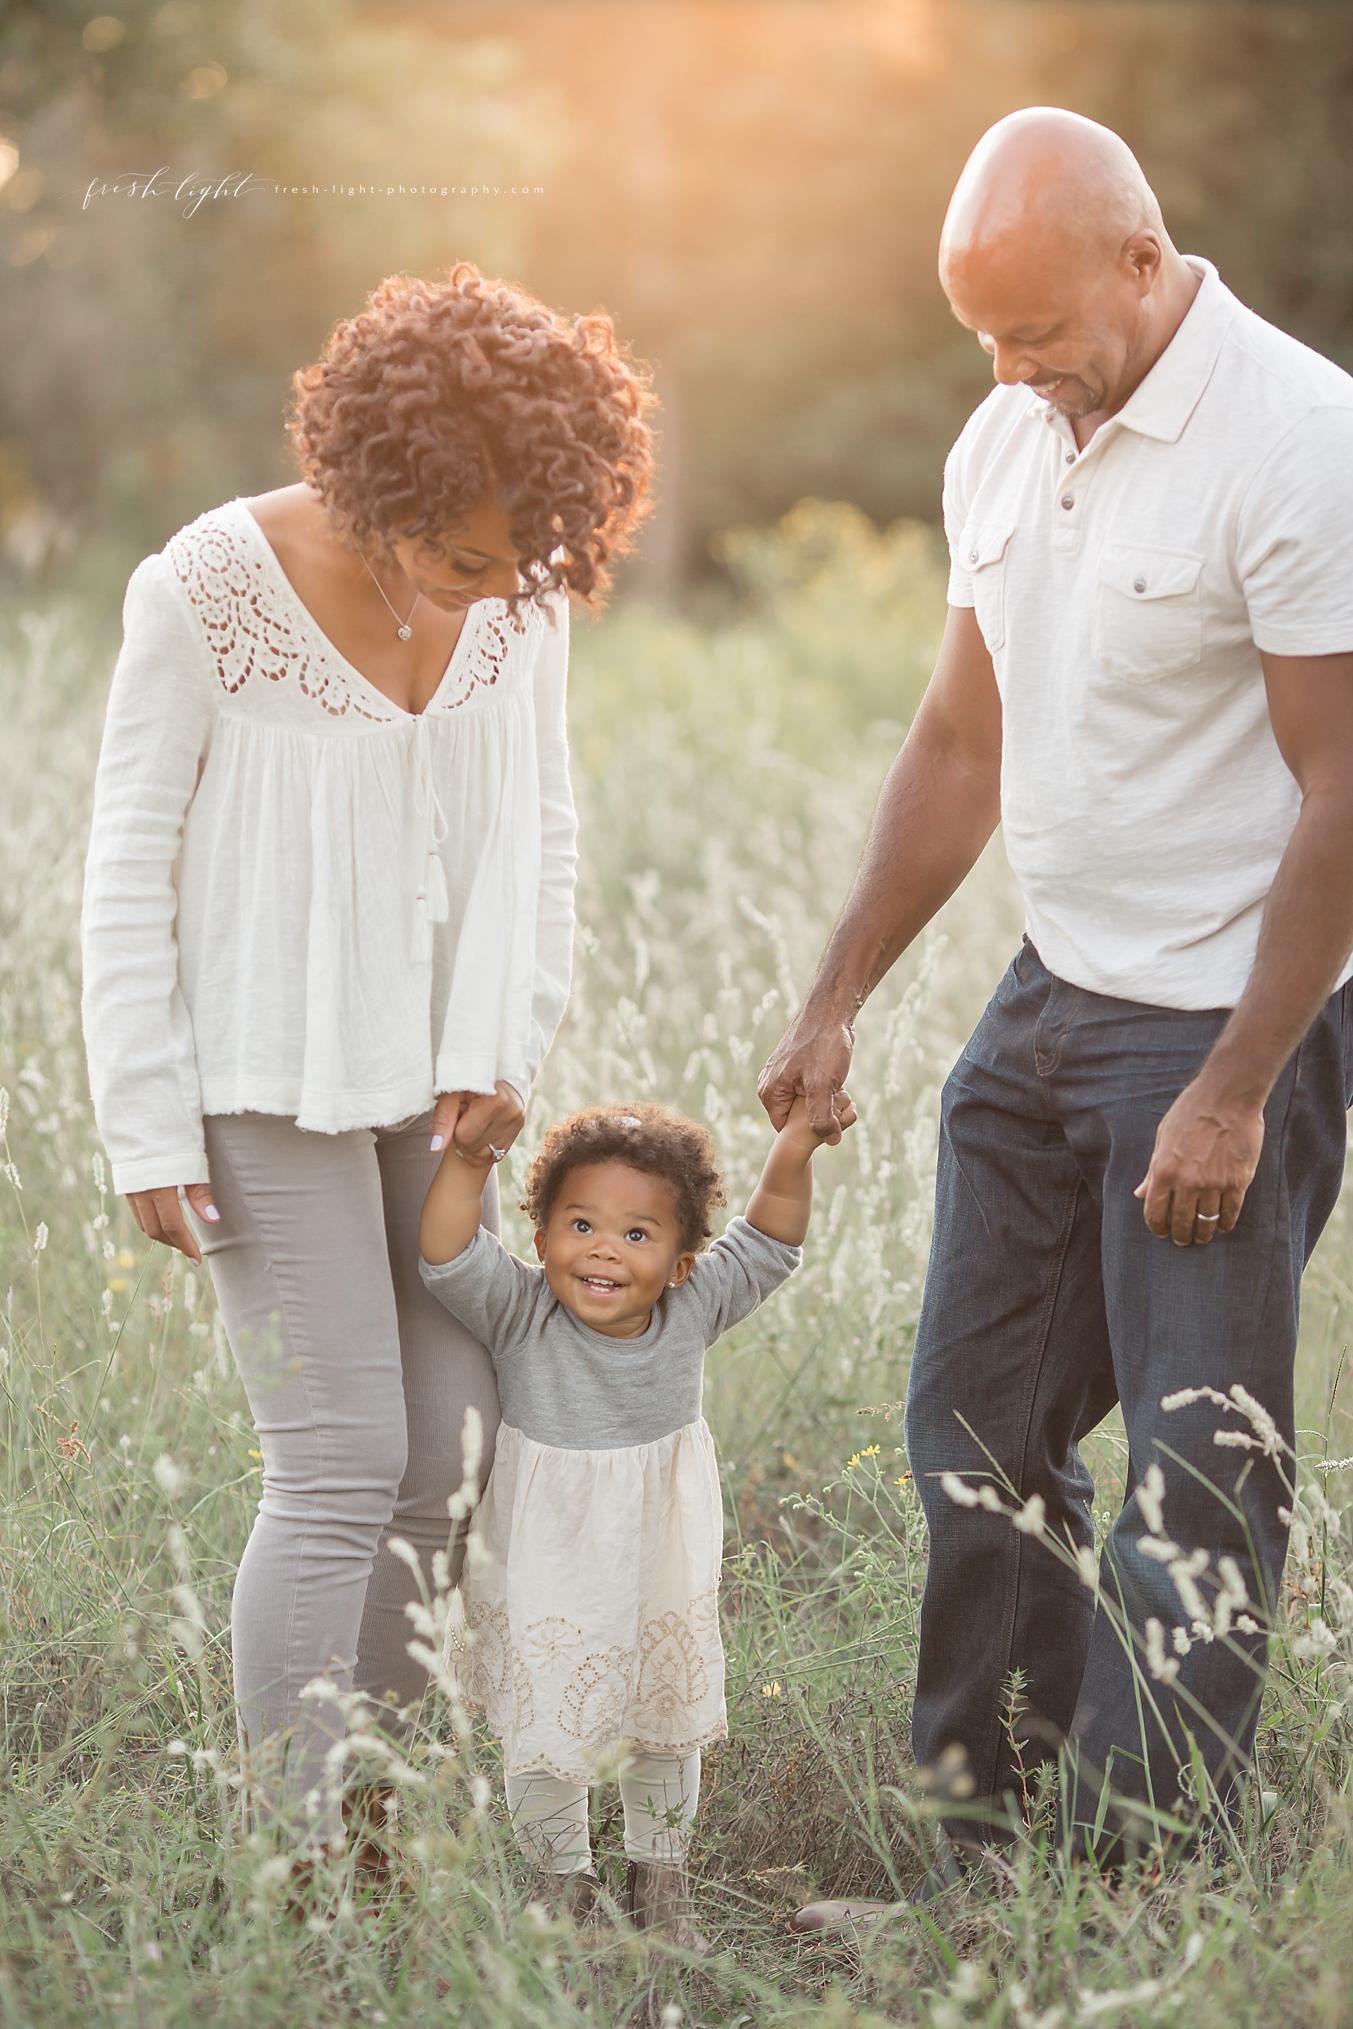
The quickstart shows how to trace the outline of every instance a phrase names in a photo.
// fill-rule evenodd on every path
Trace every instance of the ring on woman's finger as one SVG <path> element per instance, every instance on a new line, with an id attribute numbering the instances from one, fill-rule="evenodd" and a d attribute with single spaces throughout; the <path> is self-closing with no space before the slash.
<path id="1" fill-rule="evenodd" d="M 488 1152 L 496 1163 L 504 1159 L 508 1151 L 506 1148 L 500 1148 L 489 1143 L 488 1148 Z"/>

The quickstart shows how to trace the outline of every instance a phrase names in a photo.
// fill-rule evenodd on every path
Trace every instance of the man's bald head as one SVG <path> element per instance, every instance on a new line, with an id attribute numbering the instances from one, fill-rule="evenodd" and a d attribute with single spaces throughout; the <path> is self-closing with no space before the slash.
<path id="1" fill-rule="evenodd" d="M 1147 371 L 1185 314 L 1197 282 L 1165 232 L 1158 202 L 1129 147 L 1109 129 L 1070 111 L 1039 106 L 1008 115 L 983 134 L 963 168 L 946 213 L 939 249 L 940 281 L 959 320 L 976 332 L 1002 383 L 1027 382 L 1070 418 L 1112 412 Z"/>
<path id="2" fill-rule="evenodd" d="M 1158 202 L 1128 145 L 1113 131 L 1080 115 L 1057 108 L 1030 108 L 1006 116 L 983 135 L 966 162 L 948 207 L 940 242 L 941 270 L 1051 257 L 1064 263 L 1094 263 L 1116 258 L 1125 240 L 1146 228 L 1168 245 Z"/>

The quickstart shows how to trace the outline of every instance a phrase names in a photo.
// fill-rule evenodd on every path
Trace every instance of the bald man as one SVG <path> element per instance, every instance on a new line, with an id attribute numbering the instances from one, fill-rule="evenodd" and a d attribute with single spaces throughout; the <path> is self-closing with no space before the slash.
<path id="1" fill-rule="evenodd" d="M 1342 1184 L 1353 1075 L 1353 378 L 1239 303 L 1207 260 L 1176 251 L 1139 166 L 1119 136 L 1072 113 L 1039 107 L 1009 116 L 984 135 L 961 174 L 943 226 L 939 276 L 954 313 L 991 358 L 996 386 L 970 418 L 946 461 L 942 506 L 951 555 L 947 621 L 934 674 L 882 792 L 858 874 L 804 1005 L 762 1073 L 759 1094 L 777 1128 L 798 1091 L 833 1140 L 858 1009 L 967 873 L 998 824 L 1026 908 L 1023 940 L 943 1086 L 933 1242 L 909 1378 L 906 1439 L 931 1543 L 921 1622 L 913 1740 L 962 1851 L 1015 1831 L 1029 1772 L 1057 1757 L 1062 1850 L 1107 1866 L 1236 1805 L 1250 1753 L 1286 1550 L 1300 1279 Z M 1118 1402 L 1127 1428 L 1126 1498 L 1096 1564 L 1089 1475 L 1077 1447 Z M 801 1929 L 886 1906 L 826 1902 L 799 1913 Z M 1002 1717 L 1012 1672 L 1021 1677 L 1016 1753 Z"/>

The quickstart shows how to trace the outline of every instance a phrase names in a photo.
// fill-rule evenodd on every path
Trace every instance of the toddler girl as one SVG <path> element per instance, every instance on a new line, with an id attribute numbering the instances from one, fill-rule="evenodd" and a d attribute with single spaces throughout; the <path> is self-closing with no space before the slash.
<path id="1" fill-rule="evenodd" d="M 451 1641 L 465 1703 L 483 1710 L 503 1743 L 507 1801 L 519 1843 L 542 1869 L 537 1892 L 583 1918 L 597 1892 L 588 1832 L 588 1784 L 616 1772 L 625 1815 L 626 1913 L 699 1953 L 709 1949 L 690 1918 L 685 1863 L 704 1744 L 728 1738 L 718 1600 L 724 1518 L 714 1444 L 701 1410 L 704 1351 L 782 1283 L 799 1264 L 811 1206 L 811 1158 L 820 1141 L 799 1098 L 774 1142 L 746 1211 L 709 1247 L 709 1212 L 726 1200 L 708 1130 L 657 1104 L 587 1107 L 552 1127 L 529 1171 L 522 1206 L 534 1224 L 535 1264 L 519 1259 L 478 1223 L 487 1157 L 478 1161 L 452 1138 L 424 1203 L 418 1269 L 427 1287 L 491 1352 L 502 1411 L 488 1483 L 472 1520 L 461 1582 L 465 1627 Z M 844 1092 L 836 1103 L 842 1126 L 857 1116 Z"/>

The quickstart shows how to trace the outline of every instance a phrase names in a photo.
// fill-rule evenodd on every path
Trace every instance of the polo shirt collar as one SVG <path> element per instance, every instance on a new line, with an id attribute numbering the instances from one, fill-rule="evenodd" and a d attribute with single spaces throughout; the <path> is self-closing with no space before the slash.
<path id="1" fill-rule="evenodd" d="M 1202 256 L 1186 254 L 1182 257 L 1203 280 L 1175 334 L 1123 407 L 1105 422 L 1117 424 L 1165 442 L 1178 441 L 1210 378 L 1237 300 L 1221 279 L 1215 265 Z M 1055 422 L 1056 414 L 1046 402 L 1036 396 L 1027 413 Z"/>

